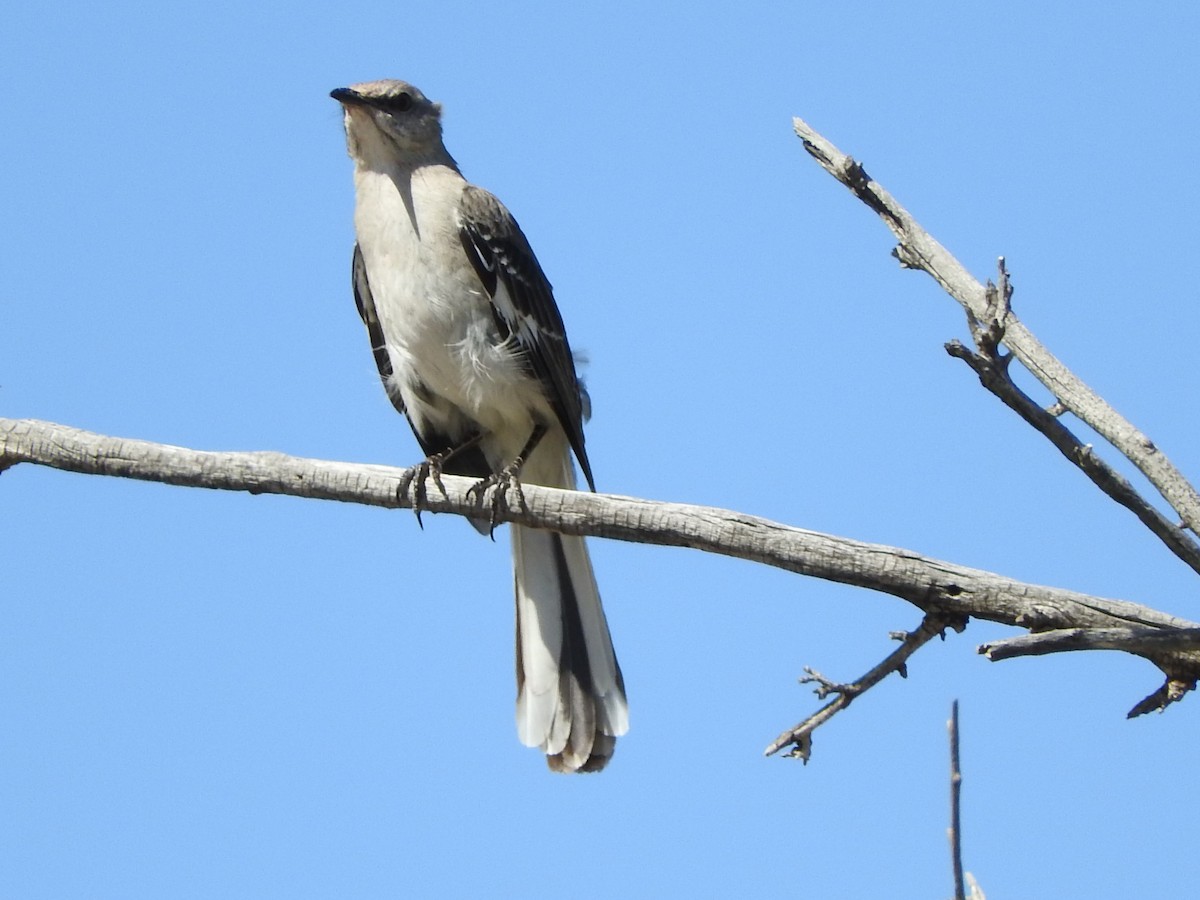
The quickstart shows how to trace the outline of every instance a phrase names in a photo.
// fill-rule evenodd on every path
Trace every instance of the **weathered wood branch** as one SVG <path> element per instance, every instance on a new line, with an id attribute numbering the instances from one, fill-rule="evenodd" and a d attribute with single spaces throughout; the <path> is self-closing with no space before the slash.
<path id="1" fill-rule="evenodd" d="M 1200 494 L 1150 439 L 1117 412 L 1046 349 L 1008 307 L 1006 296 L 997 304 L 994 291 L 979 282 L 879 184 L 870 178 L 860 163 L 845 154 L 798 117 L 793 122 L 795 132 L 816 161 L 878 215 L 900 242 L 894 253 L 903 266 L 924 270 L 964 308 L 970 322 L 998 328 L 997 336 L 1012 353 L 1054 396 L 1057 403 L 1097 431 L 1146 476 L 1191 532 L 1200 531 Z M 1192 537 L 1160 515 L 1151 530 L 1194 569 L 1200 551 Z M 1112 483 L 1111 470 L 1099 466 L 1096 458 L 1082 461 L 1057 443 L 1060 450 L 1101 487 Z M 1130 489 L 1105 493 L 1137 512 L 1142 521 L 1150 525 L 1146 501 L 1128 503 Z M 1164 524 L 1174 532 L 1168 541 L 1164 536 Z"/>
<path id="2" fill-rule="evenodd" d="M 787 755 L 807 762 L 811 755 L 813 732 L 836 714 L 849 706 L 854 699 L 879 683 L 889 675 L 895 673 L 907 678 L 907 660 L 918 650 L 935 637 L 943 636 L 948 628 L 961 632 L 967 625 L 966 617 L 949 615 L 941 610 L 927 613 L 918 627 L 910 633 L 899 632 L 891 635 L 901 642 L 899 647 L 857 680 L 849 683 L 834 682 L 811 668 L 806 668 L 806 675 L 800 679 L 801 683 L 817 683 L 815 692 L 820 700 L 833 693 L 834 699 L 796 725 L 779 735 L 764 751 L 764 755 L 773 755 L 788 746 L 792 748 Z"/>
<path id="3" fill-rule="evenodd" d="M 1200 625 L 1138 604 L 1018 581 L 1001 575 L 927 557 L 908 550 L 806 530 L 723 509 L 523 485 L 525 508 L 499 510 L 499 519 L 568 533 L 671 546 L 683 546 L 767 564 L 800 574 L 883 592 L 906 600 L 923 610 L 985 619 L 1035 631 L 1069 628 L 1120 628 L 1185 629 Z M 116 476 L 178 485 L 263 494 L 280 494 L 393 508 L 412 508 L 412 484 L 407 495 L 396 495 L 409 469 L 301 458 L 274 452 L 212 452 L 102 435 L 44 421 L 0 418 L 0 467 L 26 462 L 86 474 Z M 473 480 L 446 475 L 445 495 L 430 489 L 426 504 L 428 511 L 479 516 L 479 498 L 467 495 Z M 1162 666 L 1200 671 L 1200 649 L 1128 647 Z"/>
<path id="4" fill-rule="evenodd" d="M 1186 652 L 1200 650 L 1200 629 L 1187 628 L 1166 630 L 1155 628 L 1122 627 L 1095 629 L 1059 629 L 985 643 L 977 651 L 994 661 L 1024 656 L 1043 655 L 1062 652 L 1086 650 L 1121 650 L 1134 653 L 1151 654 L 1167 649 Z"/>
<path id="5" fill-rule="evenodd" d="M 1190 535 L 1156 509 L 1135 489 L 1131 483 L 1100 458 L 1052 413 L 1037 404 L 1014 383 L 1007 371 L 1008 356 L 998 356 L 985 351 L 973 352 L 957 340 L 946 343 L 946 350 L 950 355 L 963 360 L 977 375 L 982 385 L 1045 437 L 1069 460 L 1083 471 L 1106 495 L 1129 510 L 1177 556 L 1200 575 L 1200 548 Z"/>
<path id="6" fill-rule="evenodd" d="M 1051 630 L 986 643 L 977 647 L 978 651 L 992 661 L 1064 652 L 1090 650 L 1120 650 L 1150 658 L 1161 657 L 1163 650 L 1193 652 L 1200 649 L 1200 629 L 1192 628 L 1167 629 L 1134 627 L 1092 629 L 1080 628 Z M 1167 674 L 1167 679 L 1159 689 L 1135 705 L 1126 716 L 1131 718 L 1153 711 L 1161 711 L 1196 687 L 1195 671 L 1174 669 L 1169 666 L 1160 666 Z"/>

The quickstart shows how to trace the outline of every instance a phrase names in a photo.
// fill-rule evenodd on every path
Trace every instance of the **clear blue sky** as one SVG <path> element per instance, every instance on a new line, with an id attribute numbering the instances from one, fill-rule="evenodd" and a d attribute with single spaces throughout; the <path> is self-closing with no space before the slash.
<path id="1" fill-rule="evenodd" d="M 940 346 L 966 331 L 959 309 L 924 276 L 897 268 L 884 227 L 806 157 L 789 124 L 799 114 L 853 155 L 981 278 L 1007 255 L 1019 313 L 1043 340 L 1192 474 L 1200 477 L 1195 277 L 1200 14 L 1194 4 L 1108 5 L 1102 14 L 1068 3 L 660 4 L 364 3 L 319 5 L 66 3 L 11 5 L 0 36 L 0 228 L 0 412 L 203 449 L 254 449 L 403 466 L 419 459 L 415 441 L 383 396 L 349 290 L 352 180 L 332 88 L 377 77 L 404 77 L 444 104 L 448 145 L 469 178 L 500 194 L 521 221 L 554 285 L 595 401 L 588 446 L 601 490 L 726 507 L 1200 618 L 1196 578 L 989 395 Z M 1160 683 L 1149 664 L 1113 653 L 988 664 L 973 648 L 1012 631 L 979 623 L 937 645 L 819 734 L 810 765 L 760 757 L 763 746 L 817 703 L 795 680 L 806 664 L 851 679 L 889 651 L 888 631 L 913 627 L 919 614 L 900 601 L 684 550 L 594 541 L 592 551 L 629 688 L 633 728 L 602 776 L 557 778 L 514 737 L 509 551 L 448 516 L 419 529 L 409 513 L 83 477 L 23 466 L 0 476 L 0 894 L 12 897 L 768 896 L 929 898 L 949 895 L 945 721 L 953 698 L 962 701 L 966 863 L 992 897 L 1168 897 L 1200 879 L 1200 860 L 1185 848 L 1196 823 L 1200 700 L 1130 723 L 1123 713 Z"/>

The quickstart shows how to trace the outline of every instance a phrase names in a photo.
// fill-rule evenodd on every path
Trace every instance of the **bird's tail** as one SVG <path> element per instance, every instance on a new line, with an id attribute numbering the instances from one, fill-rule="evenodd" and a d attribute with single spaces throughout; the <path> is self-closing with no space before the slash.
<path id="1" fill-rule="evenodd" d="M 628 730 L 628 712 L 622 675 L 617 661 L 584 538 L 513 525 L 512 530 L 516 602 L 516 668 L 518 692 L 516 716 L 519 738 L 527 746 L 539 746 L 546 754 L 549 767 L 561 772 L 599 771 L 614 753 L 616 738 Z M 566 480 L 574 479 L 568 467 Z"/>

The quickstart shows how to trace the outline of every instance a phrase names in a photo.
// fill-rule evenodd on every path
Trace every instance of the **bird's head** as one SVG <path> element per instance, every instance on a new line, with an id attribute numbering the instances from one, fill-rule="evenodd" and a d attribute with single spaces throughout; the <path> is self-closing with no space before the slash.
<path id="1" fill-rule="evenodd" d="M 390 79 L 357 84 L 333 90 L 330 96 L 342 104 L 349 154 L 362 165 L 383 164 L 398 160 L 414 164 L 434 159 L 446 153 L 442 143 L 441 106 L 429 100 L 419 89 L 403 81 Z"/>

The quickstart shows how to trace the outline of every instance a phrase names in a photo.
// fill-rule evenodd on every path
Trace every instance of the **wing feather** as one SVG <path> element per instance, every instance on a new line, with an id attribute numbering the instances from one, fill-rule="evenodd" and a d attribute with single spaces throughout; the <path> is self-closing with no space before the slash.
<path id="1" fill-rule="evenodd" d="M 373 355 L 382 383 L 393 406 L 402 414 L 408 415 L 402 395 L 392 379 L 393 369 L 383 332 L 369 284 L 364 257 L 357 242 L 354 248 L 352 267 L 352 277 L 354 297 L 359 314 L 367 329 Z"/>
<path id="2" fill-rule="evenodd" d="M 595 487 L 582 433 L 586 398 L 575 369 L 574 360 L 552 289 L 526 238 L 511 214 L 491 193 L 470 184 L 464 190 L 460 208 L 460 241 L 492 303 L 492 309 L 501 338 L 516 342 L 535 377 L 540 381 L 591 489 Z"/>

